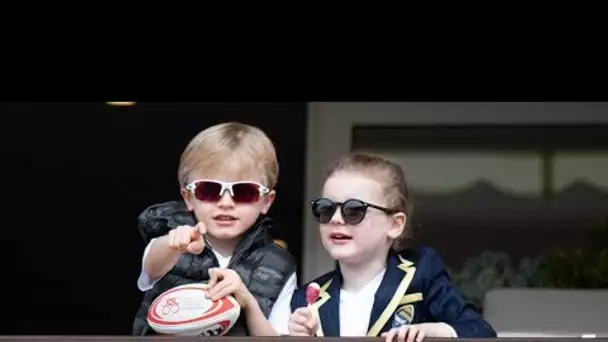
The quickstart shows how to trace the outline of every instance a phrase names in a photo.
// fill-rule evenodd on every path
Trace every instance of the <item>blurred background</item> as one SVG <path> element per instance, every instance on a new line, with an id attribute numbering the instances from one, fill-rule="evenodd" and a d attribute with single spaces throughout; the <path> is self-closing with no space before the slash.
<path id="1" fill-rule="evenodd" d="M 144 246 L 136 225 L 137 215 L 149 204 L 178 199 L 177 167 L 181 151 L 195 134 L 212 125 L 227 121 L 239 121 L 260 127 L 275 142 L 281 167 L 276 202 L 269 214 L 277 221 L 277 236 L 298 259 L 300 280 L 304 282 L 334 266 L 321 244 L 306 201 L 318 196 L 326 166 L 340 154 L 356 149 L 378 153 L 403 166 L 414 200 L 413 228 L 418 229 L 420 242 L 436 248 L 461 291 L 486 317 L 503 336 L 576 336 L 582 333 L 608 334 L 608 103 L 369 102 L 287 103 L 136 103 L 118 106 L 102 102 L 78 103 L 2 103 L 0 110 L 17 123 L 12 132 L 18 136 L 8 157 L 20 189 L 12 198 L 11 227 L 24 227 L 33 238 L 15 238 L 16 282 L 12 282 L 22 303 L 12 325 L 1 325 L 1 334 L 130 334 L 132 319 L 142 297 L 136 286 Z"/>

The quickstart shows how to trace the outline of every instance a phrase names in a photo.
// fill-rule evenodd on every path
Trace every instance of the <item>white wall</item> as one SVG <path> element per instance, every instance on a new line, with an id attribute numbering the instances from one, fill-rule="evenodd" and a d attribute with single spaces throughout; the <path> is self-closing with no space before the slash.
<path id="1" fill-rule="evenodd" d="M 310 213 L 308 201 L 318 196 L 321 188 L 325 169 L 332 160 L 349 151 L 353 126 L 359 124 L 393 124 L 397 125 L 418 124 L 505 124 L 532 123 L 536 124 L 569 123 L 599 123 L 608 124 L 608 103 L 486 103 L 482 102 L 466 103 L 418 103 L 414 102 L 404 103 L 334 103 L 309 103 L 309 113 L 305 204 L 303 281 L 307 281 L 333 268 L 333 262 L 320 243 L 316 224 Z"/>
<path id="2" fill-rule="evenodd" d="M 484 317 L 498 333 L 498 337 L 568 337 L 577 338 L 584 334 L 594 334 L 598 337 L 608 337 L 608 291 L 600 289 L 527 289 L 505 288 L 489 290 L 486 294 L 484 305 Z"/>

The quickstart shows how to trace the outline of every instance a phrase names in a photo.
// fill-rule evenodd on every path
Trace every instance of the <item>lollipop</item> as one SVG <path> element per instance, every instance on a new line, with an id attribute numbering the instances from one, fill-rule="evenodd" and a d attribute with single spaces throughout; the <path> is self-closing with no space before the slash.
<path id="1" fill-rule="evenodd" d="M 320 286 L 315 282 L 309 284 L 306 290 L 306 300 L 308 304 L 308 307 L 311 312 L 317 319 L 319 323 L 317 331 L 316 336 L 323 336 L 322 332 L 320 328 L 320 319 L 318 315 L 317 309 L 314 305 L 318 298 L 320 293 Z"/>
<path id="2" fill-rule="evenodd" d="M 308 304 L 309 307 L 316 302 L 320 292 L 320 287 L 316 282 L 315 284 L 314 282 L 309 284 L 306 290 L 306 300 Z"/>

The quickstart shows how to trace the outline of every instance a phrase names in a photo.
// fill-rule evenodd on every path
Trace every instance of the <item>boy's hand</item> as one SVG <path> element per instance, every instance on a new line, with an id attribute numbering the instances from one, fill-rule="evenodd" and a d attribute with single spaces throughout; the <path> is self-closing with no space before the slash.
<path id="1" fill-rule="evenodd" d="M 293 312 L 290 318 L 288 326 L 290 336 L 316 336 L 316 332 L 318 328 L 318 321 L 315 315 L 313 315 L 310 309 L 306 307 L 300 307 Z"/>
<path id="2" fill-rule="evenodd" d="M 203 235 L 207 232 L 204 223 L 200 222 L 194 227 L 188 226 L 180 226 L 168 232 L 168 243 L 170 248 L 178 250 L 183 253 L 186 252 L 193 254 L 201 254 L 205 246 Z"/>
<path id="3" fill-rule="evenodd" d="M 207 284 L 208 292 L 208 296 L 213 300 L 217 300 L 228 295 L 233 295 L 242 308 L 246 309 L 253 304 L 256 300 L 246 287 L 237 273 L 231 269 L 212 268 L 208 270 L 210 278 Z"/>
<path id="4" fill-rule="evenodd" d="M 393 328 L 387 332 L 382 334 L 381 337 L 385 338 L 385 342 L 419 342 L 423 341 L 426 335 L 424 330 L 421 325 L 414 324 L 412 325 L 404 325 L 398 328 Z"/>

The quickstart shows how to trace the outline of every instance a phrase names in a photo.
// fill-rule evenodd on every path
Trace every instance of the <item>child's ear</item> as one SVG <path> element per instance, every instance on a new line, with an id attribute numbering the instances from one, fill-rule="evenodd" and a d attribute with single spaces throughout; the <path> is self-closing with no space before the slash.
<path id="1" fill-rule="evenodd" d="M 276 196 L 276 191 L 274 190 L 272 190 L 262 198 L 264 202 L 264 206 L 261 211 L 261 214 L 266 215 L 270 209 L 273 203 Z"/>
<path id="2" fill-rule="evenodd" d="M 187 207 L 188 211 L 194 211 L 194 207 L 192 201 L 191 192 L 186 189 L 182 187 L 180 191 L 183 199 Z"/>
<path id="3" fill-rule="evenodd" d="M 391 218 L 391 223 L 388 234 L 390 238 L 395 239 L 396 239 L 404 232 L 407 217 L 405 213 L 401 212 L 398 213 L 394 214 L 393 214 Z"/>

